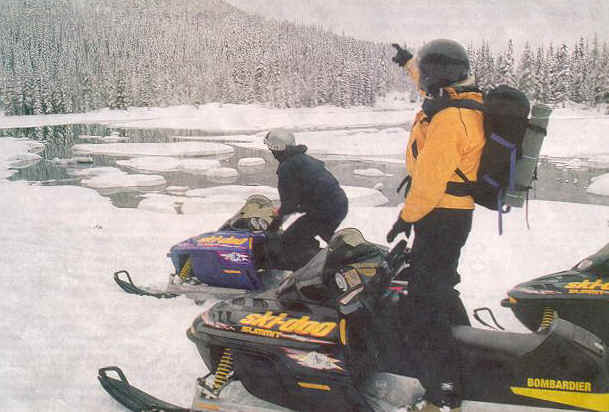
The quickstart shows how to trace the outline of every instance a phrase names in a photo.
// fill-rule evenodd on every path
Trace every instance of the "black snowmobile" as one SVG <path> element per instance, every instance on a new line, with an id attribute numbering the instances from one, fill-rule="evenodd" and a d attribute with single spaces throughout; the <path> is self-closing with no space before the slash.
<path id="1" fill-rule="evenodd" d="M 99 381 L 114 398 L 132 410 L 225 411 L 295 410 L 302 411 L 399 411 L 422 391 L 415 380 L 404 377 L 417 377 L 416 354 L 409 350 L 416 334 L 408 333 L 408 317 L 397 310 L 399 299 L 407 299 L 408 251 L 402 241 L 391 253 L 384 247 L 367 242 L 356 229 L 345 229 L 337 232 L 326 249 L 320 252 L 304 267 L 285 278 L 279 288 L 238 297 L 218 303 L 195 319 L 186 336 L 195 344 L 210 374 L 198 380 L 197 390 L 191 408 L 179 408 L 161 401 L 130 385 L 122 371 L 115 366 L 99 370 Z M 590 332 L 555 315 L 535 332 L 523 334 L 480 329 L 463 325 L 455 325 L 452 332 L 460 344 L 464 407 L 483 410 L 503 404 L 571 410 L 609 411 L 609 356 L 604 342 Z M 263 404 L 250 402 L 250 397 L 234 394 L 234 387 L 244 388 Z"/>
<path id="2" fill-rule="evenodd" d="M 185 240 L 171 247 L 167 256 L 171 259 L 175 272 L 170 274 L 167 288 L 162 290 L 149 287 L 139 287 L 133 281 L 129 272 L 125 270 L 114 272 L 114 281 L 125 291 L 132 294 L 162 298 L 172 298 L 180 295 L 184 295 L 200 303 L 210 297 L 223 298 L 250 291 L 259 291 L 278 286 L 279 282 L 287 275 L 287 267 L 281 258 L 280 243 L 280 232 L 269 231 L 269 226 L 273 219 L 273 202 L 263 195 L 251 195 L 246 201 L 243 206 L 216 231 L 203 233 Z M 309 256 L 315 255 L 315 251 L 302 251 Z"/>
<path id="3" fill-rule="evenodd" d="M 508 292 L 508 297 L 501 302 L 502 306 L 511 308 L 515 316 L 528 328 L 533 331 L 544 325 L 556 313 L 561 318 L 576 324 L 592 332 L 602 339 L 605 343 L 609 343 L 609 243 L 597 252 L 581 261 L 571 269 L 547 275 L 519 284 Z"/>

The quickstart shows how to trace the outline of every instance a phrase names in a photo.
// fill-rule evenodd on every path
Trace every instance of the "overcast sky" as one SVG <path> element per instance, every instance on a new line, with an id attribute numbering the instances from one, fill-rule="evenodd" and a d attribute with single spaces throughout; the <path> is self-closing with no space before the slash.
<path id="1" fill-rule="evenodd" d="M 334 32 L 368 40 L 407 43 L 416 45 L 435 38 L 443 37 L 477 45 L 484 39 L 496 46 L 503 46 L 510 37 L 520 48 L 527 40 L 533 45 L 565 42 L 571 47 L 580 36 L 592 38 L 596 32 L 600 41 L 609 40 L 609 0 L 312 0 L 226 0 L 230 3 L 243 9 L 270 17 L 310 24 L 319 24 Z"/>

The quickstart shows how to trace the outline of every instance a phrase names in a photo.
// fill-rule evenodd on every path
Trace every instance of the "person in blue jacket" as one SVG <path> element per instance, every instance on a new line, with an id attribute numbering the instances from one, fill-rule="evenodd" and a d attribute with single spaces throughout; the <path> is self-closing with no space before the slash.
<path id="1" fill-rule="evenodd" d="M 304 213 L 281 234 L 281 253 L 285 268 L 295 270 L 305 265 L 319 250 L 319 243 L 315 237 L 319 236 L 327 243 L 348 212 L 348 201 L 345 193 L 334 176 L 325 167 L 323 162 L 306 154 L 307 149 L 306 145 L 297 145 L 293 133 L 284 129 L 273 129 L 267 133 L 264 142 L 279 163 L 277 171 L 278 179 L 278 189 L 281 203 L 270 229 L 277 230 L 286 216 L 297 212 Z"/>

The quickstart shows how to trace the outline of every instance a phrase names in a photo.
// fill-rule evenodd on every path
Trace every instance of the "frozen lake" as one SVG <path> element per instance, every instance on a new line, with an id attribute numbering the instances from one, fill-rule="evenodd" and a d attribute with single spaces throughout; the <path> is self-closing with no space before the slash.
<path id="1" fill-rule="evenodd" d="M 230 135 L 226 136 L 190 129 L 157 129 L 111 128 L 101 125 L 72 125 L 3 130 L 5 135 L 36 137 L 47 136 L 47 142 L 40 161 L 28 167 L 21 168 L 12 176 L 11 180 L 25 180 L 47 185 L 87 185 L 93 175 L 118 173 L 130 175 L 139 174 L 149 175 L 148 179 L 131 180 L 124 184 L 117 178 L 105 175 L 104 180 L 113 182 L 110 189 L 89 184 L 111 199 L 116 207 L 137 207 L 147 194 L 154 193 L 175 195 L 190 190 L 209 188 L 228 184 L 246 186 L 258 185 L 276 187 L 277 181 L 275 171 L 278 163 L 268 151 L 261 148 L 259 134 Z M 378 189 L 388 200 L 387 205 L 396 205 L 402 201 L 404 195 L 394 192 L 405 174 L 402 160 L 394 155 L 365 156 L 356 151 L 350 156 L 338 156 L 318 150 L 297 132 L 297 139 L 310 147 L 309 153 L 325 162 L 329 170 L 338 178 L 342 185 Z M 530 197 L 538 199 L 609 205 L 609 198 L 585 192 L 592 178 L 609 172 L 607 165 L 579 163 L 563 159 L 543 158 L 539 165 L 537 182 Z M 356 128 L 352 129 L 333 129 L 315 132 L 316 137 L 341 139 L 350 134 L 373 138 L 384 131 L 391 134 L 392 144 L 405 144 L 407 131 L 403 129 Z M 182 142 L 191 150 L 180 156 L 168 157 L 175 142 Z M 149 156 L 139 148 L 153 143 L 157 144 L 150 152 L 155 156 Z M 192 151 L 197 145 L 213 147 L 210 153 Z M 129 144 L 135 151 L 112 152 L 113 147 L 126 148 Z M 89 154 L 74 150 L 75 145 L 91 150 Z M 140 183 L 151 179 L 155 176 L 151 183 Z M 94 150 L 104 147 L 108 150 Z"/>

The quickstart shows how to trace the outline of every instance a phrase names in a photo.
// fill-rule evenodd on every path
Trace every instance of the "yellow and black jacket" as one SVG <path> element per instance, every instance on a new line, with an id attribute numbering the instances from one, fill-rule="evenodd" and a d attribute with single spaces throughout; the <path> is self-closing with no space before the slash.
<path id="1" fill-rule="evenodd" d="M 401 217 L 405 222 L 416 222 L 436 208 L 457 209 L 474 209 L 474 199 L 470 196 L 456 196 L 446 193 L 447 182 L 464 182 L 455 171 L 458 167 L 470 181 L 475 181 L 485 140 L 484 135 L 483 112 L 466 108 L 448 107 L 435 114 L 430 121 L 423 109 L 416 114 L 411 131 L 406 153 L 406 166 L 411 179 L 411 185 L 406 197 Z M 444 88 L 444 98 L 455 99 L 470 99 L 483 103 L 482 94 L 474 89 L 449 88 Z"/>

